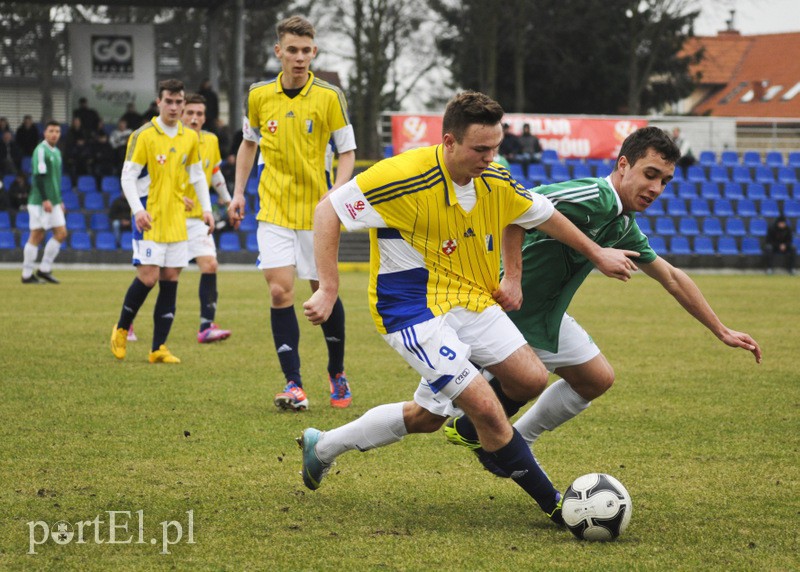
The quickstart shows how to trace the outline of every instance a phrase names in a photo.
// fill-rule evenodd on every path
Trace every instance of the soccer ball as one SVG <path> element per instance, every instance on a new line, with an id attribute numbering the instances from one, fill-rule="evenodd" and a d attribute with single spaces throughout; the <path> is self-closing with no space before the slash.
<path id="1" fill-rule="evenodd" d="M 568 528 L 578 539 L 596 541 L 611 541 L 624 532 L 630 521 L 632 510 L 632 502 L 629 493 L 619 481 L 610 475 L 599 473 L 591 473 L 577 478 L 564 493 L 562 509 L 562 516 Z"/>

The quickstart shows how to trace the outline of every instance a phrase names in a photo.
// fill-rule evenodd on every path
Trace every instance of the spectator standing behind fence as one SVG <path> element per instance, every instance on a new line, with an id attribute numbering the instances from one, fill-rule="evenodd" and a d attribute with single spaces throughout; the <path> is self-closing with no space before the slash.
<path id="1" fill-rule="evenodd" d="M 218 133 L 218 126 L 217 122 L 219 115 L 219 99 L 217 93 L 213 90 L 212 85 L 210 80 L 206 78 L 201 83 L 198 92 L 205 100 L 206 110 L 205 114 L 206 118 L 205 123 L 206 130 L 210 131 L 216 134 Z"/>
<path id="2" fill-rule="evenodd" d="M 78 117 L 81 122 L 81 127 L 84 137 L 87 141 L 91 139 L 93 135 L 97 132 L 101 124 L 101 120 L 100 116 L 96 110 L 88 106 L 88 102 L 85 97 L 81 97 L 78 102 L 78 107 L 73 110 L 73 118 Z"/>
<path id="3" fill-rule="evenodd" d="M 109 207 L 108 215 L 115 238 L 117 246 L 121 246 L 121 237 L 123 232 L 132 230 L 130 205 L 124 195 L 120 194 L 112 201 Z"/>
<path id="4" fill-rule="evenodd" d="M 142 115 L 137 112 L 135 108 L 135 103 L 131 102 L 126 105 L 126 110 L 124 114 L 120 117 L 120 120 L 124 120 L 128 129 L 132 131 L 136 129 L 141 126 L 142 122 Z"/>
<path id="5" fill-rule="evenodd" d="M 503 139 L 499 148 L 499 154 L 506 159 L 509 163 L 514 163 L 519 162 L 519 156 L 522 150 L 519 137 L 510 131 L 510 125 L 507 123 L 503 123 L 502 127 L 503 133 Z"/>
<path id="6" fill-rule="evenodd" d="M 529 124 L 524 124 L 522 134 L 519 138 L 520 147 L 521 147 L 520 161 L 522 165 L 523 175 L 527 180 L 529 172 L 529 165 L 532 163 L 540 163 L 542 154 L 542 146 L 537 136 L 532 133 Z"/>
<path id="7" fill-rule="evenodd" d="M 696 159 L 693 154 L 689 141 L 682 136 L 681 131 L 679 127 L 675 127 L 672 132 L 672 139 L 681 152 L 681 157 L 676 165 L 685 169 L 695 164 L 696 163 Z"/>
<path id="8" fill-rule="evenodd" d="M 774 270 L 774 261 L 775 255 L 783 255 L 786 269 L 789 274 L 794 275 L 794 265 L 796 249 L 793 243 L 793 230 L 788 224 L 784 215 L 778 216 L 768 230 L 766 238 L 765 251 L 766 274 L 773 274 Z"/>
<path id="9" fill-rule="evenodd" d="M 21 168 L 21 163 L 22 155 L 18 146 L 14 140 L 11 131 L 4 131 L 0 137 L 0 174 L 4 175 L 17 173 Z"/>
<path id="10" fill-rule="evenodd" d="M 18 172 L 14 180 L 8 188 L 10 208 L 15 211 L 26 211 L 31 187 L 26 175 L 22 172 Z"/>
<path id="11" fill-rule="evenodd" d="M 115 163 L 120 170 L 124 161 L 127 143 L 127 142 L 133 130 L 124 118 L 121 118 L 118 122 L 116 128 L 110 133 L 109 142 L 114 151 Z"/>
<path id="12" fill-rule="evenodd" d="M 38 129 L 34 123 L 31 115 L 25 115 L 23 119 L 23 123 L 17 128 L 15 140 L 23 157 L 27 157 L 32 156 L 34 150 L 41 140 L 41 136 Z"/>

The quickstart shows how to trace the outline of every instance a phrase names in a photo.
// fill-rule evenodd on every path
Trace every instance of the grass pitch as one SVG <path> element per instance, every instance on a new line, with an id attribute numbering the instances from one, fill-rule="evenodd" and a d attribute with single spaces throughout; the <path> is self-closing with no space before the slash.
<path id="1" fill-rule="evenodd" d="M 377 404 L 410 399 L 418 378 L 375 332 L 366 304 L 366 273 L 344 273 L 341 292 L 347 313 L 347 371 L 355 395 L 351 408 L 335 411 L 328 404 L 322 332 L 301 320 L 301 357 L 311 409 L 301 414 L 281 413 L 271 403 L 283 383 L 268 327 L 268 291 L 259 272 L 220 270 L 218 323 L 234 333 L 225 343 L 197 345 L 197 272 L 184 272 L 179 289 L 178 313 L 168 345 L 184 362 L 177 366 L 147 364 L 155 292 L 150 295 L 135 324 L 141 341 L 129 345 L 128 359 L 118 363 L 108 350 L 108 339 L 133 270 L 58 270 L 61 286 L 21 286 L 18 270 L 1 270 L 0 389 L 0 569 L 53 570 L 797 570 L 798 558 L 800 407 L 800 300 L 799 279 L 781 275 L 697 275 L 693 276 L 726 324 L 754 335 L 764 349 L 764 363 L 757 367 L 750 353 L 725 347 L 683 311 L 657 283 L 640 275 L 626 285 L 592 274 L 574 301 L 570 311 L 592 335 L 617 370 L 616 386 L 578 418 L 540 440 L 536 454 L 560 489 L 582 473 L 611 473 L 627 486 L 635 503 L 630 528 L 616 543 L 582 543 L 549 522 L 514 483 L 489 476 L 466 451 L 447 445 L 440 434 L 410 436 L 389 448 L 343 455 L 318 492 L 306 491 L 299 476 L 300 454 L 293 440 L 306 425 L 326 429 L 350 421 Z M 297 306 L 309 295 L 307 285 L 300 284 Z"/>

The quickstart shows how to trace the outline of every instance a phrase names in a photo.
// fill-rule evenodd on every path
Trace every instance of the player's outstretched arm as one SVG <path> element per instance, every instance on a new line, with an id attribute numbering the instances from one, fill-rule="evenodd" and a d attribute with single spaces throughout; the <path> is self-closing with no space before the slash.
<path id="1" fill-rule="evenodd" d="M 338 268 L 338 256 L 340 236 L 340 221 L 328 197 L 318 204 L 315 210 L 314 225 L 314 252 L 319 281 L 319 287 L 303 305 L 304 309 L 304 314 L 312 324 L 319 325 L 327 321 L 338 296 L 339 281 Z"/>
<path id="2" fill-rule="evenodd" d="M 659 282 L 678 302 L 686 311 L 711 331 L 721 341 L 730 347 L 741 348 L 751 352 L 754 356 L 757 363 L 761 363 L 762 353 L 758 343 L 748 334 L 730 329 L 722 323 L 705 298 L 699 288 L 687 274 L 661 258 L 657 258 L 653 263 L 642 264 L 642 269 L 646 274 Z"/>
<path id="3" fill-rule="evenodd" d="M 636 265 L 630 257 L 638 257 L 639 253 L 632 251 L 601 247 L 590 239 L 562 214 L 556 210 L 549 219 L 543 223 L 539 224 L 537 228 L 559 241 L 566 244 L 581 253 L 597 267 L 604 275 L 626 281 L 631 277 L 631 272 L 637 270 Z"/>

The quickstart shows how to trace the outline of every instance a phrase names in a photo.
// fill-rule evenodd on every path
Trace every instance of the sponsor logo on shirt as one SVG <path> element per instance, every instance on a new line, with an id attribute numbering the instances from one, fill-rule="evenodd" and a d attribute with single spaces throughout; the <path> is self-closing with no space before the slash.
<path id="1" fill-rule="evenodd" d="M 277 130 L 278 126 L 278 124 L 277 120 L 269 120 L 267 123 L 267 127 L 269 132 L 274 134 Z"/>
<path id="2" fill-rule="evenodd" d="M 349 202 L 344 205 L 348 213 L 354 221 L 356 220 L 360 212 L 363 211 L 366 205 L 363 200 L 358 200 L 352 203 Z"/>
<path id="3" fill-rule="evenodd" d="M 457 241 L 454 239 L 447 239 L 442 244 L 442 252 L 446 255 L 451 255 L 456 250 L 457 246 Z"/>

